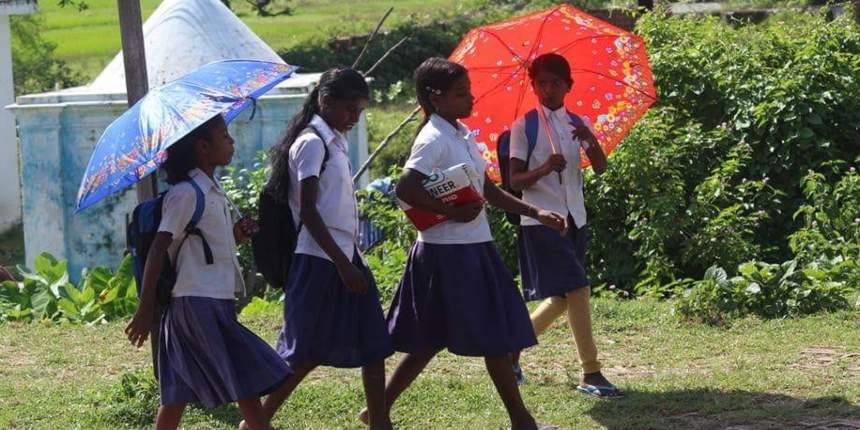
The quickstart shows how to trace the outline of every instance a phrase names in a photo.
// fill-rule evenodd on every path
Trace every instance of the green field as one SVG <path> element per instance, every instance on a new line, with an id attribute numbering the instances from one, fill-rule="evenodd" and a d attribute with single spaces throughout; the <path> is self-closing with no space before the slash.
<path id="1" fill-rule="evenodd" d="M 389 27 L 401 22 L 428 20 L 433 12 L 440 10 L 453 11 L 460 2 L 453 0 L 366 0 L 354 2 L 345 2 L 333 0 L 295 0 L 288 3 L 294 11 L 292 16 L 262 17 L 255 15 L 243 1 L 234 1 L 234 10 L 251 29 L 277 51 L 316 37 L 343 36 L 370 32 L 388 8 L 395 5 L 395 10 L 386 22 Z M 57 44 L 57 55 L 90 78 L 94 77 L 113 57 L 121 49 L 116 2 L 112 0 L 86 0 L 89 9 L 80 12 L 74 7 L 60 8 L 55 1 L 41 2 L 39 6 L 45 20 L 43 34 L 46 39 Z M 143 14 L 146 18 L 152 13 L 160 2 L 159 0 L 141 0 Z"/>
<path id="2" fill-rule="evenodd" d="M 814 428 L 843 419 L 860 420 L 860 315 L 854 311 L 799 319 L 764 321 L 751 318 L 737 321 L 730 328 L 680 323 L 672 313 L 671 303 L 637 300 L 596 299 L 594 303 L 595 326 L 606 374 L 629 393 L 625 399 L 603 402 L 574 392 L 579 372 L 569 331 L 560 320 L 523 359 L 529 382 L 523 389 L 525 401 L 538 419 L 570 429 L 728 429 L 774 429 Z M 157 395 L 154 384 L 122 390 L 118 384 L 123 375 L 148 376 L 149 351 L 130 348 L 122 333 L 123 321 L 95 327 L 25 324 L 0 324 L 0 429 L 85 429 L 148 428 Z M 453 428 L 460 429 L 507 429 L 506 415 L 480 360 L 441 354 L 392 410 L 396 427 L 403 429 Z M 275 429 L 361 428 L 355 416 L 364 404 L 358 370 L 323 369 L 312 374 L 275 418 Z M 240 416 L 233 405 L 212 411 L 191 408 L 183 429 L 234 429 Z M 281 323 L 280 311 L 242 319 L 255 331 L 272 342 Z M 389 371 L 396 357 L 388 360 Z"/>

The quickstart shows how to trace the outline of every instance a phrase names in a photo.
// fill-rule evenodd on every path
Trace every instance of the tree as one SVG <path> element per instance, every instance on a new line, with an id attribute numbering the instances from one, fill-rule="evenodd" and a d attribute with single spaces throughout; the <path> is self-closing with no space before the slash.
<path id="1" fill-rule="evenodd" d="M 55 54 L 56 44 L 43 39 L 41 34 L 42 18 L 37 15 L 20 15 L 11 17 L 12 49 L 14 85 L 16 94 L 51 91 L 58 87 L 65 88 L 82 84 L 84 80 L 80 73 L 71 69 L 63 60 L 57 59 Z"/>

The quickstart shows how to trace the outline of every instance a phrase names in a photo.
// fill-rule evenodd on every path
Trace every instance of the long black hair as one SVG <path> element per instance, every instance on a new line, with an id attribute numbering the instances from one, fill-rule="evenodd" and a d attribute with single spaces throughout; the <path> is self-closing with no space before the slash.
<path id="1" fill-rule="evenodd" d="M 436 111 L 430 100 L 431 94 L 440 95 L 451 89 L 456 81 L 467 74 L 467 70 L 461 65 L 439 57 L 431 57 L 424 61 L 414 72 L 414 77 L 417 99 L 425 115 L 422 123 L 418 128 L 418 133 L 429 120 L 430 116 Z"/>
<path id="2" fill-rule="evenodd" d="M 272 167 L 272 174 L 264 189 L 279 202 L 286 202 L 289 186 L 289 152 L 292 145 L 304 129 L 308 126 L 314 115 L 320 113 L 320 99 L 327 96 L 336 100 L 351 101 L 370 98 L 370 91 L 364 76 L 358 71 L 348 68 L 334 68 L 328 70 L 321 75 L 319 82 L 305 100 L 299 112 L 292 118 L 288 124 L 286 133 L 280 143 L 272 148 L 270 152 L 270 159 Z"/>
<path id="3" fill-rule="evenodd" d="M 194 144 L 199 140 L 209 140 L 211 137 L 211 128 L 219 122 L 223 122 L 223 116 L 217 115 L 199 126 L 176 142 L 167 149 L 168 156 L 162 166 L 167 175 L 167 183 L 172 185 L 189 179 L 188 173 L 193 169 L 198 167 L 198 162 L 194 148 Z"/>

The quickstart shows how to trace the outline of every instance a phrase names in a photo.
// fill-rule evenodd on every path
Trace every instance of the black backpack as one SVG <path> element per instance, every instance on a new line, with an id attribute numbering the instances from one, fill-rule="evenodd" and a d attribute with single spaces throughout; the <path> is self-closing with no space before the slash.
<path id="1" fill-rule="evenodd" d="M 258 201 L 258 218 L 259 232 L 252 237 L 252 248 L 254 260 L 258 271 L 270 286 L 280 288 L 285 286 L 290 267 L 297 243 L 298 234 L 301 227 L 301 221 L 298 226 L 294 224 L 293 216 L 288 200 L 281 201 L 273 195 L 267 185 L 261 192 Z M 328 147 L 323 139 L 324 155 L 320 170 L 320 176 L 324 170 L 329 157 Z M 313 126 L 308 126 L 301 134 L 310 132 L 320 137 L 318 132 Z"/>
<path id="2" fill-rule="evenodd" d="M 156 197 L 140 204 L 133 211 L 132 220 L 127 227 L 126 232 L 128 251 L 132 255 L 137 292 L 139 298 L 143 288 L 143 274 L 149 250 L 157 234 L 162 217 L 163 202 L 166 191 Z M 187 180 L 193 187 L 196 193 L 196 203 L 195 210 L 190 221 L 184 230 L 186 234 L 176 251 L 177 258 L 188 236 L 198 236 L 202 241 L 207 266 L 215 263 L 210 246 L 197 225 L 202 217 L 205 207 L 205 197 L 203 192 L 194 180 Z M 164 258 L 163 267 L 156 286 L 156 301 L 160 306 L 169 303 L 176 280 L 176 271 L 175 264 L 166 252 Z"/>
<path id="3" fill-rule="evenodd" d="M 501 179 L 501 188 L 511 194 L 519 198 L 523 197 L 521 191 L 514 191 L 510 185 L 510 130 L 505 130 L 499 137 L 497 141 L 497 153 Z M 536 146 L 539 123 L 538 111 L 533 109 L 525 114 L 525 132 L 528 144 L 526 161 L 526 167 L 528 167 L 532 154 Z M 520 216 L 510 212 L 505 212 L 505 216 L 508 222 L 514 225 L 520 225 Z M 568 111 L 568 115 L 575 126 L 579 127 L 585 124 L 578 115 Z"/>

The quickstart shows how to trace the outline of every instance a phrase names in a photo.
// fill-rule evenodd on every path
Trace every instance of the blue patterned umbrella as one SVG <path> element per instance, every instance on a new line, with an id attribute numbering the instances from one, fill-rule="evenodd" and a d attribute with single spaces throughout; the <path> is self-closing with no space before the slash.
<path id="1" fill-rule="evenodd" d="M 96 145 L 80 185 L 75 212 L 83 210 L 107 196 L 124 189 L 155 171 L 166 158 L 168 147 L 216 115 L 222 114 L 228 123 L 246 108 L 255 104 L 257 98 L 290 76 L 296 68 L 292 65 L 250 60 L 228 60 L 208 64 L 178 79 L 153 90 L 107 127 Z"/>

